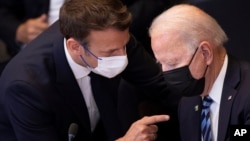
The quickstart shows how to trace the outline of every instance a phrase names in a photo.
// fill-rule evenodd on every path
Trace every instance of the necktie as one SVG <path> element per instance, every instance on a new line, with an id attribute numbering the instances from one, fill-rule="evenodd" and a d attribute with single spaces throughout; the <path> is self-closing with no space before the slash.
<path id="1" fill-rule="evenodd" d="M 205 96 L 203 100 L 202 110 L 201 115 L 201 126 L 203 141 L 212 141 L 211 125 L 210 118 L 210 110 L 209 108 L 213 101 L 209 96 Z"/>

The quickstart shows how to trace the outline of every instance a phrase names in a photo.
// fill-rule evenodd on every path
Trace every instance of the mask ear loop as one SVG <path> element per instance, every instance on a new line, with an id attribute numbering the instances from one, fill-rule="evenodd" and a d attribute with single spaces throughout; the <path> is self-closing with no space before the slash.
<path id="1" fill-rule="evenodd" d="M 197 47 L 188 65 L 188 66 L 192 63 L 194 56 L 195 56 L 197 51 L 199 47 Z"/>
<path id="2" fill-rule="evenodd" d="M 192 63 L 193 59 L 196 54 L 196 52 L 197 52 L 199 47 L 197 47 L 189 63 L 189 65 Z M 203 75 L 204 77 L 206 73 L 208 68 L 208 65 L 207 65 Z"/>
<path id="3" fill-rule="evenodd" d="M 80 42 L 79 42 L 82 47 L 89 53 L 94 57 L 99 60 L 102 60 L 102 58 L 100 58 L 92 53 L 88 48 L 87 44 L 85 42 L 84 44 Z"/>
<path id="4" fill-rule="evenodd" d="M 81 54 L 80 57 L 81 59 L 88 68 L 93 69 L 82 56 Z"/>

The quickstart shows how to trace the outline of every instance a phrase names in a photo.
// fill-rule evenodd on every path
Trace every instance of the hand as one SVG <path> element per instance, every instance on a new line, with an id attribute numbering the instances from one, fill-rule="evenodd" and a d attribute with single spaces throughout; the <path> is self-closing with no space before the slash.
<path id="1" fill-rule="evenodd" d="M 158 127 L 155 124 L 159 122 L 168 121 L 170 117 L 167 115 L 155 115 L 153 116 L 148 116 L 144 117 L 141 119 L 137 121 L 132 124 L 127 132 L 123 137 L 118 139 L 117 141 L 152 141 L 156 140 L 157 136 Z"/>
<path id="2" fill-rule="evenodd" d="M 47 16 L 46 14 L 42 14 L 40 17 L 32 19 L 30 19 L 20 25 L 19 26 L 17 29 L 16 36 L 16 40 L 22 43 L 26 44 L 33 40 L 35 38 L 42 32 L 46 29 L 47 29 L 49 25 L 48 26 L 47 20 Z"/>

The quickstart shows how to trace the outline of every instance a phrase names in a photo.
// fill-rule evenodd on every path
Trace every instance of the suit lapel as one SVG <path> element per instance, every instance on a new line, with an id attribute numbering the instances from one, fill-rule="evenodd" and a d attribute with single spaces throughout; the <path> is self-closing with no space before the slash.
<path id="1" fill-rule="evenodd" d="M 106 130 L 108 138 L 108 140 L 114 140 L 122 136 L 121 126 L 119 120 L 118 121 L 117 106 L 117 102 L 116 104 L 117 98 L 117 92 L 120 78 L 118 77 L 120 76 L 110 79 L 108 79 L 90 72 L 92 89 L 94 97 L 100 113 L 101 119 Z"/>
<path id="2" fill-rule="evenodd" d="M 90 121 L 89 119 L 87 107 L 80 89 L 72 71 L 71 70 L 65 56 L 63 41 L 63 37 L 53 43 L 54 49 L 55 62 L 56 72 L 56 79 L 57 83 L 56 88 L 60 91 L 62 98 L 64 98 L 68 105 L 78 118 L 81 123 L 86 130 L 87 132 L 91 133 L 90 128 Z"/>
<path id="3" fill-rule="evenodd" d="M 201 116 L 202 104 L 202 100 L 200 96 L 198 96 L 195 101 L 194 112 L 195 118 L 194 116 L 194 121 L 190 123 L 195 123 L 194 126 L 196 130 L 195 130 L 194 134 L 195 134 L 194 136 L 199 138 L 197 140 L 197 138 L 193 140 L 200 141 L 201 139 Z"/>
<path id="4" fill-rule="evenodd" d="M 201 128 L 200 124 L 201 116 L 201 107 L 202 109 L 201 102 L 201 98 L 200 96 L 197 96 L 193 97 L 183 97 L 180 104 L 179 116 L 180 122 L 181 137 L 183 141 L 201 141 Z"/>
<path id="5" fill-rule="evenodd" d="M 230 117 L 232 104 L 236 94 L 237 94 L 237 89 L 236 89 L 240 80 L 240 68 L 238 63 L 233 60 L 229 57 L 228 65 L 226 74 L 225 78 L 224 83 L 222 94 L 220 106 L 219 119 L 218 132 L 218 136 L 217 140 L 226 140 L 227 132 L 228 132 L 228 128 L 230 121 Z"/>

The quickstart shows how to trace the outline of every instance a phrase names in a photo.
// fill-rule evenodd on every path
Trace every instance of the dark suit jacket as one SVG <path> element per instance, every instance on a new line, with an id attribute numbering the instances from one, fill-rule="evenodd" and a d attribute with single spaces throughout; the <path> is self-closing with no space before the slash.
<path id="1" fill-rule="evenodd" d="M 244 62 L 240 62 L 233 58 L 229 56 L 228 66 L 225 77 L 224 84 L 222 92 L 221 103 L 219 113 L 218 131 L 218 135 L 217 140 L 220 141 L 229 141 L 230 139 L 229 129 L 230 125 L 241 125 L 250 124 L 250 93 L 249 89 L 250 77 L 250 64 Z M 195 109 L 195 105 L 201 107 L 201 96 L 196 96 L 194 97 L 185 97 L 180 101 L 179 112 L 179 118 L 180 130 L 182 141 L 201 141 L 200 117 L 201 113 L 201 108 L 197 112 Z"/>
<path id="2" fill-rule="evenodd" d="M 146 93 L 141 89 L 139 89 L 133 85 L 122 79 L 121 84 L 119 89 L 118 102 L 118 107 L 119 111 L 123 111 L 118 114 L 121 120 L 120 119 L 122 126 L 126 130 L 128 130 L 131 124 L 135 121 L 145 116 L 157 115 L 162 114 L 167 114 L 170 116 L 170 120 L 166 122 L 160 123 L 157 124 L 158 128 L 157 137 L 156 141 L 166 141 L 170 139 L 173 141 L 180 141 L 179 127 L 178 120 L 178 104 L 181 97 L 181 95 L 176 94 L 178 93 L 169 94 L 169 97 L 161 103 L 157 100 L 155 100 L 152 98 L 143 97 L 140 95 L 145 95 Z M 165 104 L 166 106 L 163 105 Z"/>
<path id="3" fill-rule="evenodd" d="M 79 87 L 65 56 L 63 41 L 63 37 L 59 31 L 59 26 L 57 21 L 56 23 L 34 40 L 23 50 L 14 57 L 5 68 L 0 79 L 0 141 L 25 141 L 29 140 L 38 141 L 68 141 L 67 137 L 69 125 L 73 122 L 79 124 L 79 129 L 74 141 L 91 141 L 96 136 L 91 133 L 90 128 L 90 124 L 86 105 Z M 112 141 L 126 133 L 121 126 L 118 116 L 117 105 L 117 95 L 120 79 L 123 78 L 135 85 L 145 89 L 153 94 L 155 98 L 163 99 L 161 94 L 167 95 L 170 92 L 165 85 L 160 69 L 153 59 L 144 51 L 142 46 L 132 37 L 127 45 L 128 65 L 123 73 L 112 79 L 108 79 L 93 73 L 90 73 L 92 89 L 101 117 L 100 124 L 102 136 L 97 136 L 103 141 L 107 140 Z"/>
<path id="4" fill-rule="evenodd" d="M 39 17 L 40 15 L 44 13 L 48 13 L 50 0 L 0 0 L 0 20 L 1 18 L 0 27 L 0 37 L 6 44 L 8 48 L 8 50 L 11 55 L 15 55 L 19 50 L 20 48 L 20 44 L 16 42 L 15 38 L 16 36 L 16 32 L 17 28 L 20 24 L 28 19 L 33 18 Z"/>

